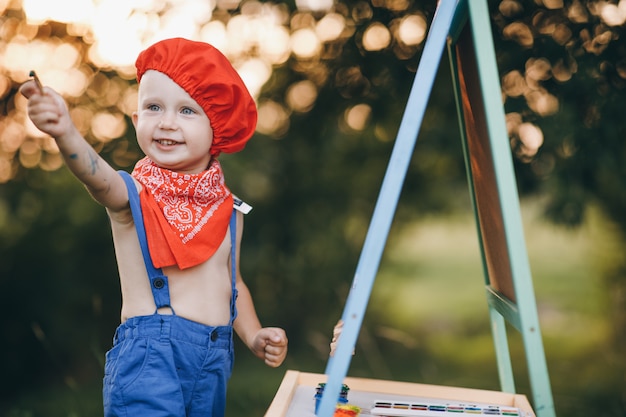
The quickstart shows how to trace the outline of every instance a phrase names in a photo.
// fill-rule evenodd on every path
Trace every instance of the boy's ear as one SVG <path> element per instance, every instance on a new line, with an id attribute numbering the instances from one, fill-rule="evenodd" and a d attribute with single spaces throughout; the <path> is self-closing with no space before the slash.
<path id="1" fill-rule="evenodd" d="M 131 118 L 132 118 L 132 122 L 135 128 L 137 127 L 137 124 L 138 116 L 137 112 L 133 112 Z"/>

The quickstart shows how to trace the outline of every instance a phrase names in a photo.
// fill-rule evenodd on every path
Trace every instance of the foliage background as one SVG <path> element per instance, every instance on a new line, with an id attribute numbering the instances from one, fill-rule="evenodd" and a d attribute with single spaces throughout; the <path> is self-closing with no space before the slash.
<path id="1" fill-rule="evenodd" d="M 626 230 L 626 157 L 624 112 L 626 69 L 623 24 L 608 24 L 595 2 L 489 1 L 499 68 L 503 77 L 517 70 L 531 90 L 558 101 L 557 111 L 543 112 L 533 107 L 532 94 L 508 95 L 504 81 L 505 111 L 542 129 L 544 142 L 531 154 L 515 130 L 510 133 L 535 283 L 558 415 L 623 416 L 626 412 L 626 347 L 624 234 Z M 255 361 L 239 344 L 229 397 L 229 416 L 264 414 L 286 368 L 323 373 L 331 328 L 341 313 L 421 51 L 417 46 L 410 55 L 398 55 L 398 44 L 374 52 L 363 49 L 361 39 L 366 28 L 378 21 L 389 28 L 402 15 L 419 12 L 431 21 L 436 2 L 336 2 L 333 9 L 353 22 L 351 34 L 326 47 L 341 51 L 308 66 L 294 57 L 275 67 L 258 100 L 285 103 L 289 86 L 303 79 L 314 79 L 318 88 L 315 104 L 306 112 L 290 112 L 286 129 L 256 134 L 243 153 L 221 158 L 230 187 L 255 206 L 246 223 L 242 266 L 264 324 L 284 326 L 290 336 L 290 356 L 282 369 L 272 370 Z M 120 303 L 116 267 L 106 216 L 65 169 L 25 168 L 20 161 L 25 148 L 11 153 L 11 178 L 0 185 L 0 280 L 2 284 L 0 366 L 0 414 L 11 416 L 88 416 L 101 414 L 100 385 L 104 355 L 119 320 Z M 414 155 L 378 279 L 350 370 L 351 375 L 490 389 L 499 388 L 482 287 L 482 276 L 466 181 L 448 66 L 442 63 Z M 106 143 L 87 137 L 116 168 L 129 169 L 138 153 L 130 127 L 122 136 Z M 4 141 L 12 132 L 10 123 L 18 114 L 20 102 L 16 95 L 20 83 L 1 64 L 3 82 L 1 132 Z M 0 19 L 0 51 L 20 31 L 18 23 L 26 18 L 19 2 L 11 1 Z M 86 46 L 86 39 L 68 33 L 66 24 L 46 21 L 38 27 L 32 40 L 51 38 Z M 344 111 L 363 102 L 372 108 L 367 124 L 358 132 L 345 126 Z M 519 391 L 529 394 L 522 351 L 513 349 Z M 98 74 L 129 88 L 134 82 L 105 67 Z M 538 57 L 547 60 L 550 68 L 537 80 L 528 75 Z M 88 96 L 70 99 L 70 105 L 102 106 Z M 296 17 L 296 5 L 287 1 L 281 4 Z M 512 333 L 511 347 L 519 346 Z"/>

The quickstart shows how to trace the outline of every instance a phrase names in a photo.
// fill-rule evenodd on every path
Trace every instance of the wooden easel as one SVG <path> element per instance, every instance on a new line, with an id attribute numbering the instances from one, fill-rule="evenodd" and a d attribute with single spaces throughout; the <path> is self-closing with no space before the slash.
<path id="1" fill-rule="evenodd" d="M 329 361 L 325 372 L 327 383 L 319 406 L 318 417 L 332 417 L 341 385 L 345 379 L 404 181 L 443 52 L 447 48 L 451 65 L 468 178 L 480 243 L 486 282 L 486 290 L 502 392 L 516 394 L 505 326 L 507 322 L 520 332 L 523 340 L 531 384 L 534 410 L 538 417 L 554 417 L 555 413 L 538 318 L 535 297 L 523 233 L 516 183 L 501 97 L 501 91 L 486 0 L 440 0 L 435 14 L 397 136 L 342 317 L 344 328 L 334 356 Z M 286 399 L 294 390 L 282 386 L 266 417 L 272 417 Z M 382 388 L 390 385 L 388 381 L 379 383 Z"/>

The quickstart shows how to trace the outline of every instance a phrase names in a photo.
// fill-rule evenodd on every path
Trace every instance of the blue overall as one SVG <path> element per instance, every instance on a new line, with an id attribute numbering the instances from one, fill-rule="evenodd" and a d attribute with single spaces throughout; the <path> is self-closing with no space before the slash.
<path id="1" fill-rule="evenodd" d="M 231 317 L 228 325 L 214 327 L 195 322 L 176 315 L 172 308 L 172 315 L 156 314 L 129 318 L 117 328 L 111 350 L 106 355 L 103 389 L 104 417 L 118 416 L 131 417 L 147 416 L 154 417 L 223 417 L 225 413 L 226 387 L 232 370 L 233 360 L 232 324 L 236 316 L 236 298 L 235 239 L 236 217 L 234 210 L 230 221 L 232 286 Z M 167 276 L 153 265 L 149 253 L 138 194 L 134 182 L 128 173 L 119 171 L 127 185 L 131 210 L 136 227 L 157 310 L 162 307 L 171 307 Z"/>

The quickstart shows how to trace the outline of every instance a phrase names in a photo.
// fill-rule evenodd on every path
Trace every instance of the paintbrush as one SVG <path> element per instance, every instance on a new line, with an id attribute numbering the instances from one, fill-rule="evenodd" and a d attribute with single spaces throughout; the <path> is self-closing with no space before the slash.
<path id="1" fill-rule="evenodd" d="M 31 70 L 29 74 L 30 77 L 34 77 L 33 78 L 40 93 L 41 95 L 45 94 L 42 83 L 34 70 Z"/>

